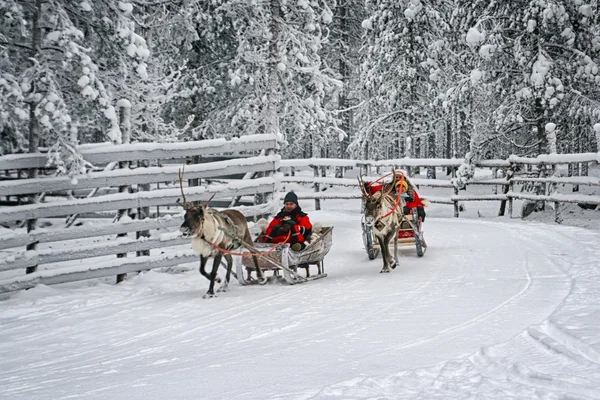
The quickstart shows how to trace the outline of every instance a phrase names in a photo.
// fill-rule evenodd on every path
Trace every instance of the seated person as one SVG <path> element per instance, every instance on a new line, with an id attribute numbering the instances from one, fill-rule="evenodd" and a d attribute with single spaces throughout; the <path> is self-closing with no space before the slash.
<path id="1" fill-rule="evenodd" d="M 284 206 L 278 214 L 273 219 L 267 228 L 263 238 L 264 243 L 292 243 L 291 249 L 298 252 L 306 247 L 305 242 L 309 239 L 312 232 L 312 224 L 307 214 L 302 211 L 298 203 L 297 195 L 293 191 L 286 194 L 284 201 Z"/>
<path id="2" fill-rule="evenodd" d="M 406 215 L 410 214 L 412 209 L 416 207 L 418 218 L 423 222 L 424 222 L 426 214 L 424 209 L 425 205 L 416 191 L 413 185 L 408 182 L 407 181 L 403 174 L 396 174 L 396 190 L 400 192 L 405 201 L 405 205 L 402 212 Z"/>

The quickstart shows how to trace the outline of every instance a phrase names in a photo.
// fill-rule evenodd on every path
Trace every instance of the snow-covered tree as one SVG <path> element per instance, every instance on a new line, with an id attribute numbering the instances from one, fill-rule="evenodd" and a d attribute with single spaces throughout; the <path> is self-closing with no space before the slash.
<path id="1" fill-rule="evenodd" d="M 287 144 L 282 151 L 289 156 L 302 154 L 306 148 L 317 154 L 324 145 L 327 137 L 339 133 L 336 114 L 323 103 L 329 93 L 342 85 L 322 63 L 320 52 L 328 31 L 326 26 L 332 21 L 332 12 L 324 1 L 287 2 L 276 0 L 244 3 L 226 0 L 202 4 L 202 12 L 195 17 L 197 40 L 192 42 L 192 55 L 188 64 L 189 73 L 182 82 L 189 90 L 171 105 L 171 110 L 183 109 L 196 115 L 194 136 L 203 138 L 236 136 L 257 133 L 281 134 Z"/>
<path id="2" fill-rule="evenodd" d="M 436 82 L 439 76 L 439 64 L 430 55 L 439 45 L 439 41 L 449 28 L 442 12 L 450 5 L 444 1 L 423 2 L 419 0 L 367 2 L 371 6 L 369 17 L 362 23 L 367 32 L 366 58 L 363 68 L 363 79 L 369 100 L 369 104 L 361 122 L 361 153 L 370 158 L 379 150 L 389 150 L 381 154 L 382 157 L 397 157 L 404 155 L 404 145 L 407 137 L 418 137 L 427 134 L 434 100 L 438 95 Z"/>
<path id="3" fill-rule="evenodd" d="M 120 142 L 119 123 L 111 88 L 122 86 L 124 76 L 135 71 L 142 78 L 146 78 L 146 66 L 144 59 L 149 55 L 144 40 L 135 33 L 135 24 L 131 18 L 132 4 L 124 1 L 115 2 L 106 0 L 92 2 L 86 1 L 31 0 L 15 2 L 0 0 L 0 15 L 10 23 L 0 26 L 0 57 L 2 64 L 1 90 L 10 95 L 0 97 L 1 123 L 0 129 L 4 132 L 12 132 L 17 143 L 22 144 L 27 136 L 28 151 L 35 152 L 40 144 L 49 148 L 49 160 L 61 173 L 81 171 L 86 164 L 74 149 L 82 132 L 99 131 L 113 141 Z"/>
<path id="4" fill-rule="evenodd" d="M 588 116 L 597 105 L 597 95 L 600 82 L 598 75 L 598 59 L 600 48 L 598 36 L 598 14 L 597 5 L 587 4 L 583 1 L 549 0 L 524 0 L 515 2 L 490 2 L 472 28 L 482 35 L 477 42 L 481 58 L 487 61 L 480 66 L 489 92 L 500 102 L 494 113 L 497 134 L 521 146 L 521 153 L 532 154 L 546 153 L 549 149 L 545 128 L 547 122 L 554 121 L 566 125 L 559 131 L 568 132 L 572 124 L 566 119 L 560 120 L 561 116 L 577 110 L 578 104 L 586 107 Z"/>

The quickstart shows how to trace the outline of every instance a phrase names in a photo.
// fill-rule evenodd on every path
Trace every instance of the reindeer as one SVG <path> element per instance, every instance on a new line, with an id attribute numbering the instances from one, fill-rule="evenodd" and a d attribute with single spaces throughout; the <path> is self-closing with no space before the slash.
<path id="1" fill-rule="evenodd" d="M 403 215 L 403 209 L 402 205 L 393 194 L 395 181 L 395 173 L 393 173 L 394 178 L 391 184 L 385 185 L 382 190 L 372 195 L 366 190 L 365 184 L 359 175 L 358 179 L 364 202 L 364 207 L 365 217 L 373 222 L 373 232 L 378 241 L 380 247 L 383 260 L 383 267 L 380 273 L 388 273 L 397 266 L 397 253 L 398 239 L 397 235 Z M 389 247 L 392 237 L 394 237 L 394 258 L 392 258 Z"/>
<path id="2" fill-rule="evenodd" d="M 214 195 L 204 205 L 194 205 L 186 202 L 183 186 L 183 170 L 179 170 L 180 187 L 185 211 L 184 222 L 179 229 L 185 237 L 192 236 L 192 247 L 200 256 L 200 273 L 210 281 L 209 289 L 203 298 L 215 297 L 214 289 L 215 281 L 220 283 L 217 272 L 223 256 L 227 263 L 227 270 L 225 282 L 216 292 L 227 292 L 233 263 L 230 252 L 243 246 L 251 246 L 252 240 L 245 216 L 237 210 L 228 210 L 220 211 L 207 207 Z M 252 257 L 254 262 L 259 283 L 265 283 L 266 281 L 258 264 L 257 258 L 253 253 Z M 209 257 L 214 257 L 212 270 L 209 275 L 204 269 Z"/>

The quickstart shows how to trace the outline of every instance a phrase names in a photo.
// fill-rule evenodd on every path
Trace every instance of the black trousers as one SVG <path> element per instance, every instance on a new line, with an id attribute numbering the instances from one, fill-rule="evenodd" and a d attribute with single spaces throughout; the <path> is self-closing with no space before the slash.
<path id="1" fill-rule="evenodd" d="M 417 214 L 420 219 L 421 217 L 421 221 L 424 223 L 426 214 L 424 208 L 422 207 L 417 207 Z M 403 211 L 404 214 L 406 215 L 411 213 L 411 210 L 406 206 L 404 206 Z"/>

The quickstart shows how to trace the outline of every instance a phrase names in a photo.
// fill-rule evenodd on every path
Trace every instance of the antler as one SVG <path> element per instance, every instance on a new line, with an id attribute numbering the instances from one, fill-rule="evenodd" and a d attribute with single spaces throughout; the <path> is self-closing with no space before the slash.
<path id="1" fill-rule="evenodd" d="M 363 197 L 369 197 L 369 195 L 366 190 L 364 185 L 364 181 L 362 179 L 360 175 L 357 176 L 357 177 L 361 190 Z"/>
<path id="2" fill-rule="evenodd" d="M 385 193 L 385 195 L 388 195 L 392 193 L 395 187 L 396 179 L 395 169 L 393 167 L 392 169 L 392 180 L 390 184 L 389 188 Z"/>
<path id="3" fill-rule="evenodd" d="M 182 168 L 183 169 L 179 169 L 179 178 L 180 188 L 182 196 L 183 202 L 182 207 L 183 205 L 184 209 L 188 209 L 189 207 L 186 201 L 186 200 L 183 188 L 183 180 L 185 164 L 184 164 Z"/>
<path id="4" fill-rule="evenodd" d="M 203 205 L 206 207 L 208 207 L 208 205 L 212 199 L 213 199 L 216 194 L 217 193 L 213 193 L 213 194 L 209 200 Z"/>

